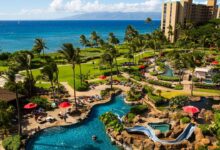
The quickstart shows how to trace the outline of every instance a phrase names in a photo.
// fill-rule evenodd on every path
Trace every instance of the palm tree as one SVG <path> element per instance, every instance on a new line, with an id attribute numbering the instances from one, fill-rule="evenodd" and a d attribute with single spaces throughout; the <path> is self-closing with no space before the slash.
<path id="1" fill-rule="evenodd" d="M 119 44 L 120 42 L 118 38 L 114 35 L 115 34 L 111 32 L 110 34 L 109 32 L 108 40 L 109 44 L 111 44 L 115 46 Z"/>
<path id="2" fill-rule="evenodd" d="M 104 64 L 106 64 L 110 66 L 111 72 L 111 79 L 110 80 L 111 84 L 110 82 L 111 86 L 111 91 L 113 88 L 113 84 L 112 86 L 113 82 L 112 84 L 113 80 L 112 75 L 113 61 L 114 59 L 112 55 L 112 54 L 106 51 L 101 57 L 101 62 Z"/>
<path id="3" fill-rule="evenodd" d="M 18 65 L 19 70 L 25 70 L 26 72 L 26 77 L 28 78 L 26 78 L 28 82 L 29 86 L 28 84 L 29 88 L 27 89 L 28 93 L 28 96 L 31 97 L 32 95 L 33 90 L 35 82 L 33 76 L 31 68 L 31 64 L 33 56 L 30 52 L 19 52 L 18 54 L 14 56 L 14 60 L 16 64 L 17 65 Z"/>
<path id="4" fill-rule="evenodd" d="M 92 46 L 98 46 L 98 41 L 100 37 L 99 37 L 95 31 L 94 30 L 91 34 L 90 40 L 91 39 Z"/>
<path id="5" fill-rule="evenodd" d="M 171 43 L 172 36 L 174 35 L 173 30 L 173 29 L 172 25 L 169 25 L 168 28 L 168 38 Z"/>
<path id="6" fill-rule="evenodd" d="M 78 109 L 78 107 L 76 97 L 76 76 L 75 67 L 77 60 L 77 52 L 76 50 L 71 43 L 65 43 L 64 45 L 63 43 L 62 50 L 59 50 L 60 53 L 64 55 L 66 60 L 72 65 L 73 77 L 74 94 L 75 107 L 77 111 Z"/>
<path id="7" fill-rule="evenodd" d="M 35 39 L 35 43 L 33 47 L 33 51 L 39 54 L 42 52 L 43 53 L 43 57 L 44 57 L 45 51 L 45 49 L 48 49 L 44 40 L 40 38 L 36 38 L 38 39 Z"/>
<path id="8" fill-rule="evenodd" d="M 80 43 L 85 47 L 89 45 L 89 41 L 87 39 L 85 35 L 81 35 L 80 38 Z"/>
<path id="9" fill-rule="evenodd" d="M 81 57 L 80 52 L 81 52 L 80 48 L 76 48 L 76 63 L 79 67 L 80 75 L 80 79 L 81 85 L 82 87 L 83 81 L 83 77 L 82 70 L 81 61 Z"/>
<path id="10" fill-rule="evenodd" d="M 16 83 L 16 79 L 15 74 L 16 76 L 16 71 L 10 68 L 9 69 L 5 74 L 7 75 L 5 76 L 1 73 L 0 72 L 0 76 L 6 79 L 8 83 L 9 82 L 10 82 L 14 84 L 15 85 L 16 101 L 17 110 L 18 122 L 18 135 L 22 136 L 20 135 L 22 135 L 22 131 L 21 118 L 20 103 L 18 93 L 18 84 Z M 2 104 L 1 105 L 2 107 Z"/>
<path id="11" fill-rule="evenodd" d="M 135 29 L 130 25 L 129 24 L 126 30 L 125 35 L 125 36 L 124 40 L 129 43 L 130 42 L 138 35 L 139 35 L 138 31 Z"/>
<path id="12" fill-rule="evenodd" d="M 52 62 L 44 66 L 42 70 L 41 69 L 42 76 L 43 74 L 44 79 L 46 79 L 50 81 L 53 93 L 53 97 L 55 98 L 55 92 L 54 83 L 57 83 L 58 77 L 58 68 L 56 63 L 54 62 Z"/>

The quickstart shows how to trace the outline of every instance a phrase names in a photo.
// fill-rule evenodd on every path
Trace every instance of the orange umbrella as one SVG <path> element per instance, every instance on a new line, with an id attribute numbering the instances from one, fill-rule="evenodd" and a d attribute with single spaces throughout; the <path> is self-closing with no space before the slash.
<path id="1" fill-rule="evenodd" d="M 33 103 L 29 103 L 25 105 L 24 108 L 27 109 L 32 109 L 37 107 L 37 104 Z"/>

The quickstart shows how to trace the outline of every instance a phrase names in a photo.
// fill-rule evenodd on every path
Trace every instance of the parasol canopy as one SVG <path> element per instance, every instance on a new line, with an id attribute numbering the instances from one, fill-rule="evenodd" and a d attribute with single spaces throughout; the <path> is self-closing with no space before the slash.
<path id="1" fill-rule="evenodd" d="M 33 103 L 29 103 L 25 105 L 24 108 L 27 109 L 32 109 L 37 107 L 37 104 Z"/>
<path id="2" fill-rule="evenodd" d="M 192 106 L 186 106 L 184 107 L 183 108 L 184 112 L 192 114 L 198 113 L 199 111 L 200 110 L 196 107 Z"/>
<path id="3" fill-rule="evenodd" d="M 59 107 L 62 108 L 66 108 L 71 106 L 72 105 L 68 102 L 63 102 L 59 104 Z"/>

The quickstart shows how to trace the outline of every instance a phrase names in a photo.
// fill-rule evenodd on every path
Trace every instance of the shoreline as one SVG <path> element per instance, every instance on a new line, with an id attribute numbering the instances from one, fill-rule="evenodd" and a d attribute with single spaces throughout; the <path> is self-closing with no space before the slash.
<path id="1" fill-rule="evenodd" d="M 96 102 L 92 104 L 90 110 L 89 110 L 78 117 L 80 118 L 75 122 L 70 124 L 66 123 L 58 125 L 53 125 L 48 127 L 42 128 L 31 135 L 30 135 L 26 138 L 24 140 L 24 147 L 22 147 L 26 149 L 26 146 L 28 142 L 40 133 L 47 129 L 59 127 L 73 126 L 84 122 L 83 121 L 87 120 L 86 119 L 90 117 L 91 112 L 94 108 L 95 107 L 101 105 L 107 104 L 111 102 L 111 101 L 114 97 L 119 95 L 122 94 L 123 91 L 122 90 L 118 90 L 114 93 L 112 93 L 110 97 L 105 100 Z"/>

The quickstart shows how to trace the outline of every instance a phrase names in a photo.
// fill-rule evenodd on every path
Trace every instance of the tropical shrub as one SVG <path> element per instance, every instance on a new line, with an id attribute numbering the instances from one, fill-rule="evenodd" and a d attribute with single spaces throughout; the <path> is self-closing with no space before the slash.
<path id="1" fill-rule="evenodd" d="M 177 108 L 182 108 L 189 99 L 187 96 L 177 96 L 172 98 L 171 98 L 169 102 L 170 106 L 173 106 Z"/>
<path id="2" fill-rule="evenodd" d="M 111 75 L 111 71 L 107 71 L 102 74 L 105 76 L 110 76 Z M 112 73 L 112 75 L 116 75 L 118 73 L 117 70 L 113 70 Z"/>
<path id="3" fill-rule="evenodd" d="M 180 119 L 181 123 L 185 124 L 190 123 L 190 118 L 188 117 L 184 117 Z"/>
<path id="4" fill-rule="evenodd" d="M 204 135 L 211 134 L 211 132 L 208 124 L 201 124 L 198 126 L 202 131 L 202 132 Z"/>
<path id="5" fill-rule="evenodd" d="M 183 85 L 179 84 L 178 84 L 176 85 L 175 85 L 174 89 L 177 90 L 183 90 Z"/>
<path id="6" fill-rule="evenodd" d="M 10 136 L 6 138 L 2 141 L 2 144 L 5 149 L 6 150 L 19 150 L 21 145 L 21 137 L 18 135 L 14 135 L 16 136 Z"/>
<path id="7" fill-rule="evenodd" d="M 104 124 L 106 128 L 111 128 L 115 130 L 113 131 L 120 132 L 124 129 L 123 124 L 119 121 L 118 116 L 114 114 L 111 112 L 106 112 L 106 113 L 100 116 L 99 118 Z"/>
<path id="8" fill-rule="evenodd" d="M 156 95 L 155 95 L 151 93 L 149 93 L 148 96 L 149 99 L 157 106 L 164 104 L 166 101 L 163 97 Z"/>
<path id="9" fill-rule="evenodd" d="M 5 102 L 1 100 L 0 101 L 0 127 L 8 127 L 6 126 L 10 125 L 12 117 L 13 117 L 14 111 L 14 107 L 10 105 L 9 105 Z"/>
<path id="10" fill-rule="evenodd" d="M 158 74 L 157 72 L 150 72 L 150 75 L 155 76 L 159 75 Z"/>
<path id="11" fill-rule="evenodd" d="M 11 55 L 11 53 L 7 52 L 2 52 L 4 53 L 0 53 L 0 60 L 4 61 L 2 60 L 8 60 Z"/>
<path id="12" fill-rule="evenodd" d="M 217 89 L 217 86 L 215 84 L 211 84 L 199 83 L 195 83 L 194 85 L 198 88 L 211 89 Z"/>
<path id="13" fill-rule="evenodd" d="M 156 80 L 153 80 L 151 79 L 147 81 L 151 84 L 162 86 L 169 88 L 172 88 L 172 84 L 168 82 L 164 82 Z"/>
<path id="14" fill-rule="evenodd" d="M 131 123 L 135 117 L 136 115 L 132 113 L 128 113 L 126 117 L 127 117 L 128 122 Z"/>
<path id="15" fill-rule="evenodd" d="M 140 100 L 142 96 L 141 92 L 136 90 L 135 88 L 131 88 L 129 92 L 128 90 L 127 96 L 127 100 L 130 101 L 136 101 Z"/>
<path id="16" fill-rule="evenodd" d="M 89 89 L 89 84 L 84 82 L 83 82 L 81 86 L 81 84 L 77 87 L 76 88 L 77 91 L 88 91 Z"/>
<path id="17" fill-rule="evenodd" d="M 135 115 L 145 113 L 148 109 L 147 105 L 139 105 L 135 106 L 130 109 L 130 113 L 137 114 Z"/>
<path id="18" fill-rule="evenodd" d="M 29 100 L 29 101 L 38 105 L 38 107 L 45 108 L 43 109 L 50 110 L 51 108 L 51 104 L 46 98 L 38 97 L 34 97 Z"/>
<path id="19" fill-rule="evenodd" d="M 171 76 L 173 77 L 169 76 L 160 75 L 156 77 L 160 80 L 169 81 L 180 81 L 180 77 L 176 76 Z"/>
<path id="20" fill-rule="evenodd" d="M 192 77 L 193 82 L 199 82 L 199 78 L 195 77 Z"/>

